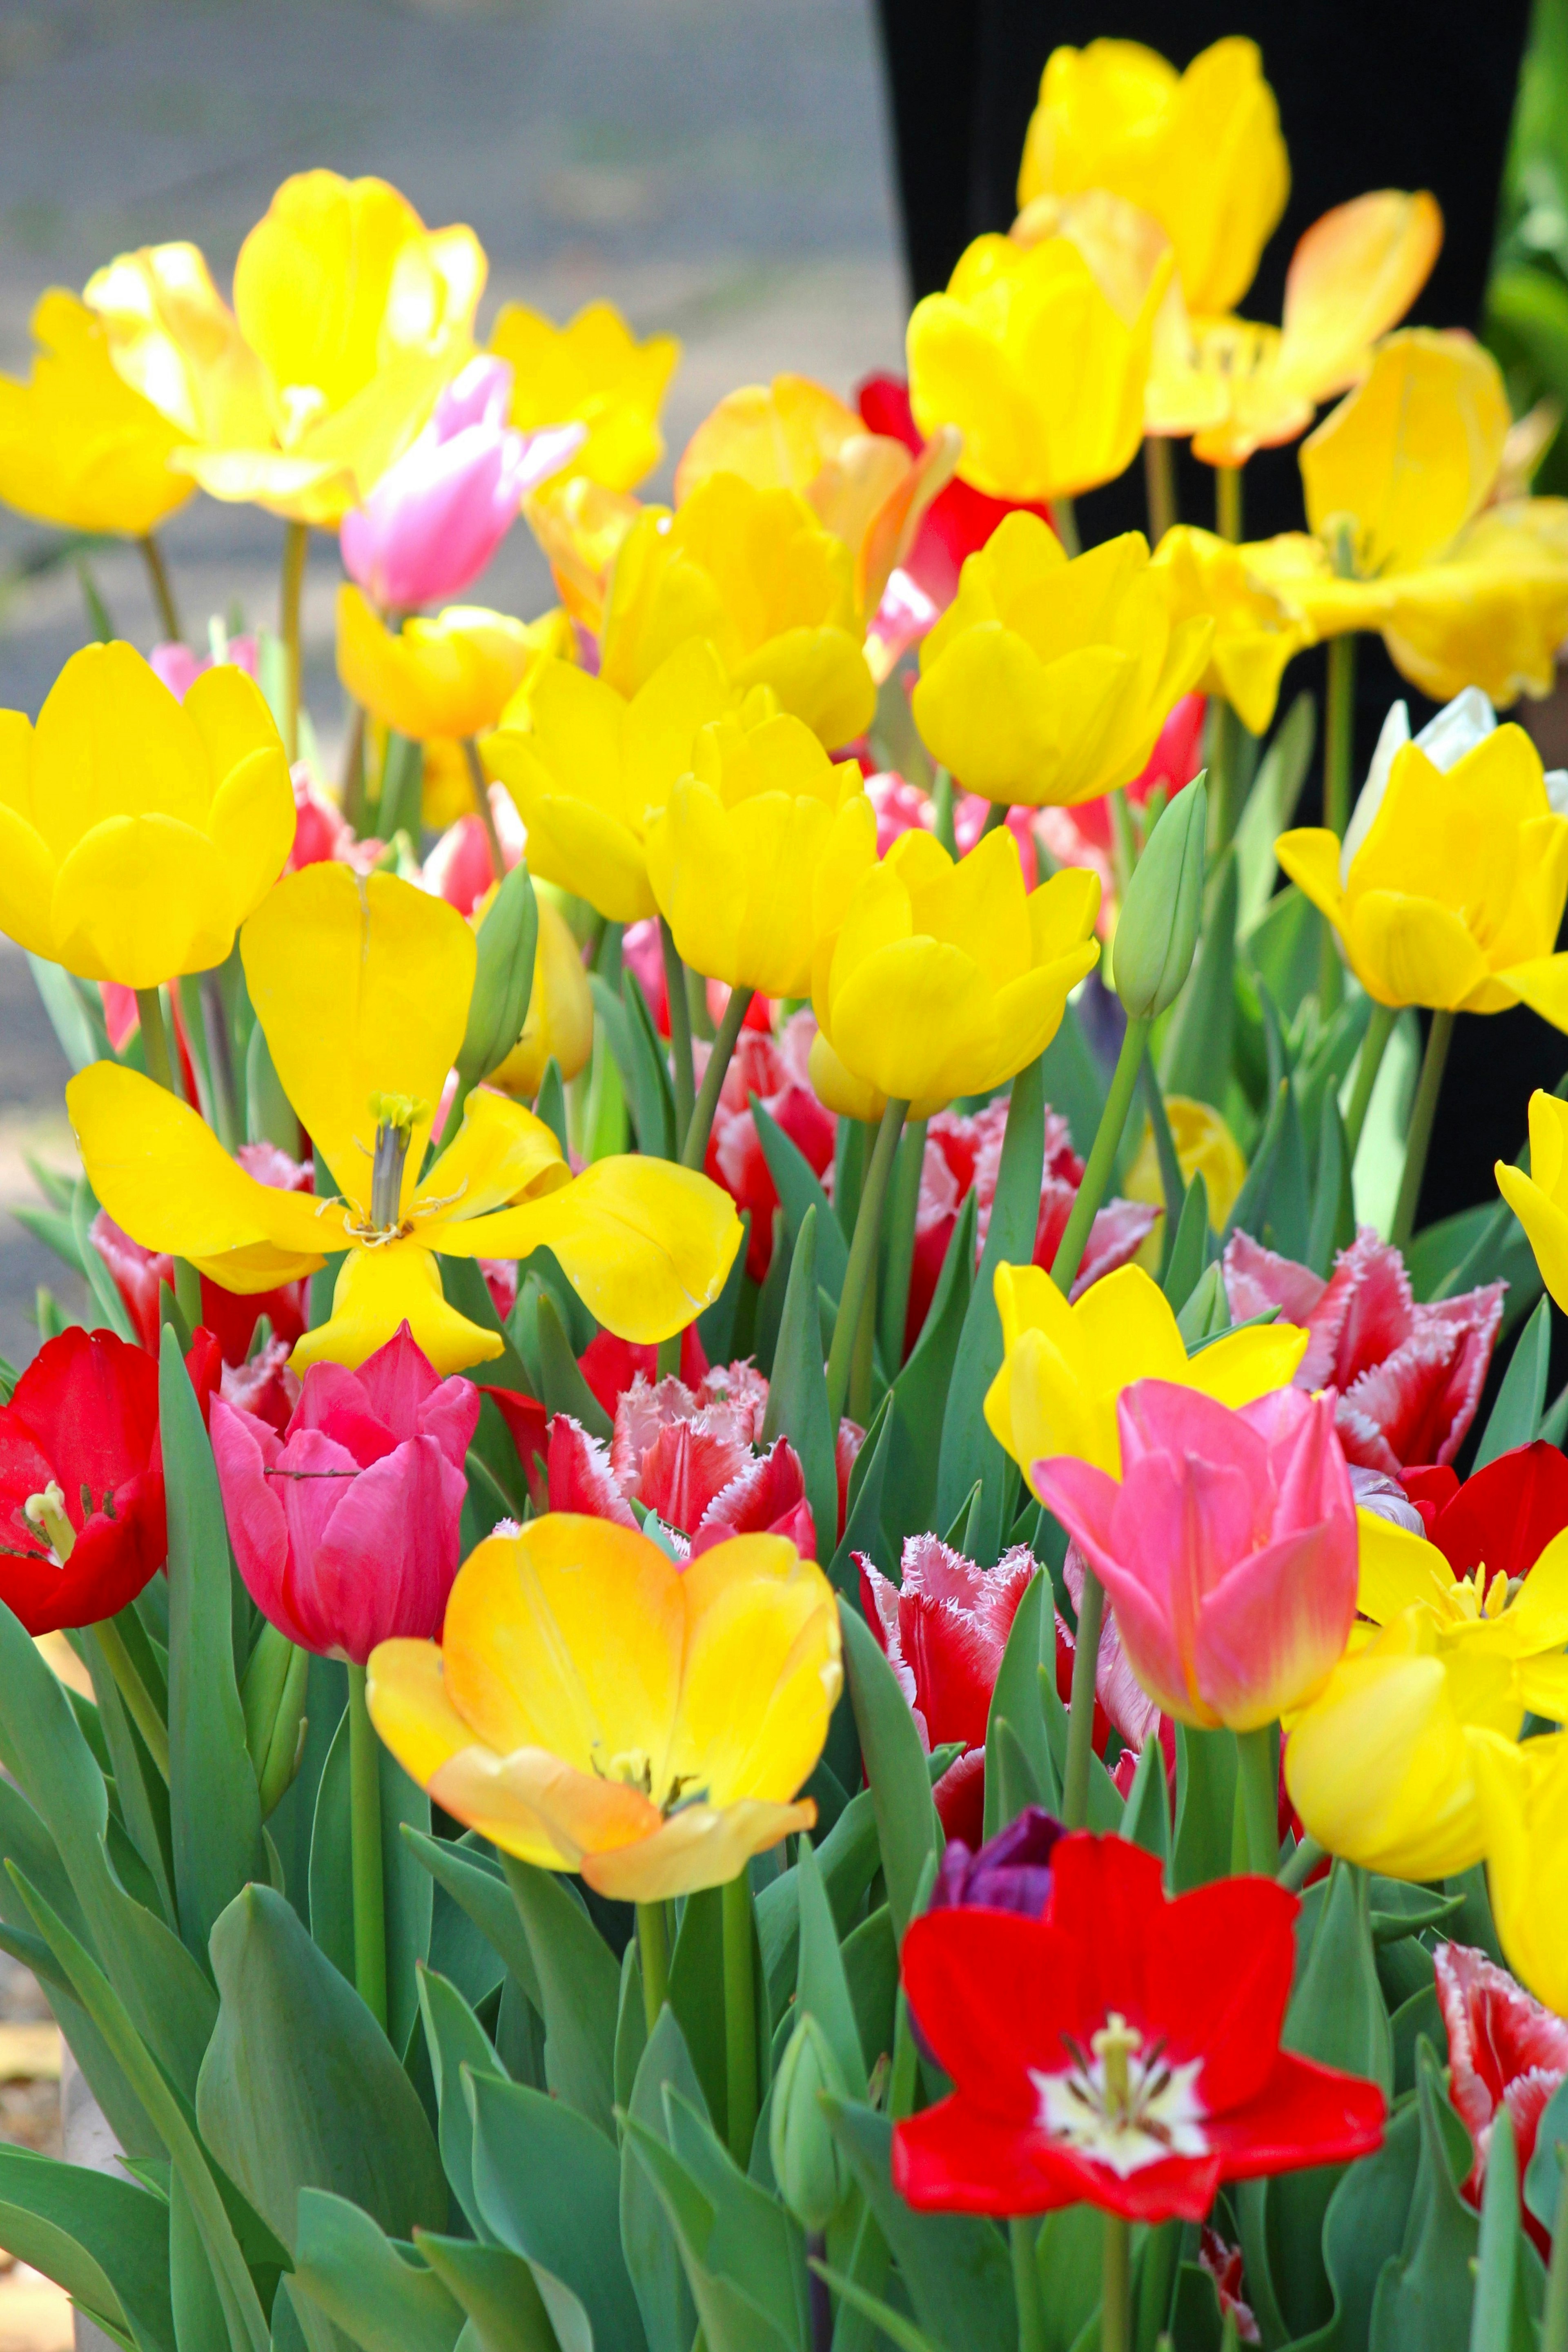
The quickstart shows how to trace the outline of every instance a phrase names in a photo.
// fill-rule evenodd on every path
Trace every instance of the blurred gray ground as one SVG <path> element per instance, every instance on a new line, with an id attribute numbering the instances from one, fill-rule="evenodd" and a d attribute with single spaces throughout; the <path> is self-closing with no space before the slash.
<path id="1" fill-rule="evenodd" d="M 225 291 L 240 241 L 284 175 L 315 164 L 389 177 L 434 225 L 471 222 L 491 257 L 481 325 L 502 300 L 524 299 L 559 320 L 596 297 L 616 300 L 640 331 L 674 331 L 685 346 L 665 418 L 670 457 L 648 489 L 659 493 L 689 432 L 725 390 L 788 368 L 814 374 L 844 394 L 870 368 L 900 362 L 903 298 L 870 0 L 0 0 L 0 368 L 26 371 L 31 304 L 51 282 L 79 289 L 95 265 L 138 243 L 188 237 L 203 247 Z M 36 1197 L 21 1155 L 29 1148 L 66 1165 L 71 1150 L 59 1100 L 65 1068 L 19 953 L 0 941 L 0 1353 L 20 1362 L 36 1346 L 31 1301 L 40 1279 L 66 1291 L 58 1265 L 4 1213 L 7 1202 Z M 209 611 L 272 619 L 281 527 L 264 514 L 197 497 L 164 531 L 187 631 L 199 640 Z M 85 629 L 74 573 L 26 574 L 51 536 L 0 510 L 0 707 L 36 709 Z M 306 594 L 307 693 L 324 743 L 339 732 L 331 630 L 336 551 L 317 538 Z M 526 615 L 549 602 L 545 568 L 520 527 L 473 595 Z M 146 647 L 154 631 L 138 561 L 111 551 L 93 562 L 116 631 Z"/>

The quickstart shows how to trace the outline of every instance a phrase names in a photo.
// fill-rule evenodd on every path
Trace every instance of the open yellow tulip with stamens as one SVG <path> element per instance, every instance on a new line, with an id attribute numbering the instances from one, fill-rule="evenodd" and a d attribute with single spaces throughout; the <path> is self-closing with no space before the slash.
<path id="1" fill-rule="evenodd" d="M 340 1190 L 330 1199 L 287 1192 L 260 1184 L 232 1160 L 194 1109 L 134 1071 L 99 1062 L 69 1082 L 67 1107 L 97 1200 L 133 1240 L 187 1259 L 228 1289 L 254 1294 L 319 1269 L 329 1255 L 342 1252 L 330 1320 L 302 1336 L 291 1359 L 297 1370 L 322 1359 L 356 1366 L 407 1323 L 424 1353 L 443 1374 L 501 1353 L 500 1336 L 460 1315 L 443 1297 L 438 1257 L 519 1257 L 547 1244 L 595 1318 L 623 1338 L 652 1344 L 681 1329 L 718 1295 L 741 1239 L 731 1199 L 704 1178 L 656 1159 L 606 1157 L 574 1178 L 549 1128 L 520 1105 L 482 1088 L 471 1093 L 455 1139 L 423 1171 L 435 1109 L 464 1035 L 478 958 L 473 930 L 446 902 L 388 875 L 360 876 L 331 861 L 307 867 L 275 888 L 241 934 L 247 983 L 281 1085 Z"/>
<path id="2" fill-rule="evenodd" d="M 679 1566 L 644 1535 L 602 1519 L 554 1513 L 481 1543 L 461 1568 L 447 1603 L 441 1643 L 390 1640 L 371 1654 L 367 1697 L 374 1727 L 405 1771 L 446 1810 L 506 1852 L 544 1868 L 578 1872 L 600 1895 L 646 1904 L 722 1885 L 787 1834 L 814 1826 L 816 1803 L 795 1796 L 817 1763 L 842 1680 L 836 1596 L 819 1567 L 775 1535 L 737 1537 Z"/>
<path id="3" fill-rule="evenodd" d="M 47 292 L 35 306 L 30 324 L 37 352 L 26 383 L 0 375 L 0 500 L 38 521 L 71 530 L 144 537 L 185 502 L 195 488 L 188 476 L 171 470 L 169 459 L 186 436 L 116 371 L 103 323 L 71 295 L 58 289 Z"/>

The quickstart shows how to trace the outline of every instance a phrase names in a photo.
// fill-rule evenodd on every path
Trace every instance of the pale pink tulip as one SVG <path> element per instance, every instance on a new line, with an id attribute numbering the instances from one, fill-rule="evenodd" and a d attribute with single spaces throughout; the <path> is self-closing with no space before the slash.
<path id="1" fill-rule="evenodd" d="M 291 1641 L 314 1653 L 363 1664 L 377 1643 L 398 1636 L 437 1638 L 459 1562 L 459 1521 L 466 1492 L 465 1457 L 478 1421 L 480 1397 L 472 1383 L 460 1378 L 439 1379 L 405 1326 L 354 1372 L 331 1362 L 311 1365 L 282 1435 L 255 1414 L 215 1399 L 209 1426 L 229 1531 L 241 1576 L 257 1605 Z"/>
<path id="2" fill-rule="evenodd" d="M 1235 1412 L 1189 1388 L 1149 1379 L 1128 1387 L 1117 1404 L 1122 1461 L 1121 1482 L 1074 1456 L 1036 1462 L 1030 1482 L 1088 1559 L 1105 1587 L 1133 1674 L 1164 1712 L 1193 1726 L 1260 1728 L 1314 1695 L 1342 1654 L 1356 1612 L 1358 1528 L 1350 1477 L 1334 1424 L 1334 1399 L 1282 1389 Z"/>

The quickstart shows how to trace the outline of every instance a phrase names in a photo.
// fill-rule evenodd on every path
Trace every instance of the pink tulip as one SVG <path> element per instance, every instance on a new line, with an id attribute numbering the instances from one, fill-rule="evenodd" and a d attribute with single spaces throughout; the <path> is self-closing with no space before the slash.
<path id="1" fill-rule="evenodd" d="M 1080 1549 L 1104 1584 L 1132 1672 L 1164 1713 L 1193 1725 L 1255 1730 L 1314 1695 L 1343 1653 L 1357 1608 L 1358 1540 L 1353 1494 L 1334 1422 L 1334 1398 L 1282 1389 L 1235 1412 L 1186 1387 L 1149 1379 L 1124 1390 L 1118 1405 L 1123 1470 L 1121 1483 L 1074 1456 L 1035 1463 L 1030 1482 Z"/>
<path id="2" fill-rule="evenodd" d="M 506 427 L 511 388 L 511 366 L 498 359 L 479 356 L 467 365 L 439 396 L 432 420 L 407 452 L 380 478 L 361 507 L 345 515 L 341 530 L 342 559 L 351 577 L 383 609 L 411 608 L 448 600 L 467 589 L 489 563 L 526 495 L 566 463 L 584 439 L 585 427 L 574 424 L 522 435 Z"/>
<path id="3" fill-rule="evenodd" d="M 149 658 L 151 668 L 170 691 L 182 702 L 197 678 L 217 665 L 234 665 L 253 679 L 258 678 L 258 653 L 257 637 L 244 635 L 224 639 L 219 633 L 217 646 L 204 658 L 177 639 L 154 645 Z"/>
<path id="4" fill-rule="evenodd" d="M 459 1521 L 466 1493 L 465 1457 L 479 1415 L 479 1391 L 464 1378 L 439 1379 L 405 1325 L 354 1373 L 331 1362 L 311 1365 L 282 1436 L 261 1418 L 217 1399 L 212 1407 L 211 1436 L 234 1552 L 246 1587 L 264 1614 L 295 1643 L 314 1653 L 363 1664 L 377 1643 L 394 1637 L 437 1638 L 459 1562 Z"/>

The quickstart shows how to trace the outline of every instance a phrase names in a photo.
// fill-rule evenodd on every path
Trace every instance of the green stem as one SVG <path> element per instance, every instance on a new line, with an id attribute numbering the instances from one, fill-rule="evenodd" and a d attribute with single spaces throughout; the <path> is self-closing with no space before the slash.
<path id="1" fill-rule="evenodd" d="M 711 1047 L 685 1139 L 681 1163 L 689 1169 L 701 1171 L 723 1081 L 755 991 L 749 987 L 732 988 Z"/>
<path id="2" fill-rule="evenodd" d="M 1112 839 L 1112 866 L 1118 901 L 1123 903 L 1137 861 L 1137 847 L 1129 802 L 1124 787 L 1116 787 L 1109 796 Z"/>
<path id="3" fill-rule="evenodd" d="M 661 1381 L 667 1378 L 679 1377 L 680 1370 L 683 1332 L 679 1330 L 658 1343 L 656 1360 L 656 1379 Z"/>
<path id="4" fill-rule="evenodd" d="M 387 2023 L 384 1895 L 378 1748 L 366 1702 L 366 1667 L 350 1663 L 349 1671 L 352 1875 L 355 1982 L 362 1999 L 384 2031 Z"/>
<path id="5" fill-rule="evenodd" d="M 892 2058 L 888 2087 L 887 2112 L 893 2120 L 901 2120 L 913 2113 L 918 2083 L 918 2049 L 915 2043 L 907 1999 L 900 1987 L 897 1996 Z"/>
<path id="6" fill-rule="evenodd" d="M 309 526 L 291 520 L 286 524 L 280 583 L 279 634 L 285 650 L 285 722 L 283 736 L 286 753 L 291 764 L 299 756 L 299 725 L 301 694 L 301 602 L 309 538 Z"/>
<path id="7" fill-rule="evenodd" d="M 908 1101 L 894 1098 L 886 1104 L 861 1192 L 826 1370 L 829 1428 L 837 1433 L 847 1397 L 851 1366 L 864 1304 L 875 1267 L 884 1205 L 900 1132 L 909 1108 Z"/>
<path id="8" fill-rule="evenodd" d="M 1129 1019 L 1112 1080 L 1082 1180 L 1051 1269 L 1053 1280 L 1065 1296 L 1069 1296 L 1082 1260 L 1095 1216 L 1106 1195 L 1146 1047 L 1151 1022 L 1143 1016 Z"/>
<path id="9" fill-rule="evenodd" d="M 1353 1165 L 1379 1070 L 1397 1018 L 1395 1009 L 1374 1003 L 1357 1058 L 1355 1081 L 1345 1121 L 1346 1142 L 1350 1162 Z"/>
<path id="10" fill-rule="evenodd" d="M 695 1105 L 695 1092 L 689 1010 L 685 983 L 685 970 L 668 921 L 661 913 L 658 921 L 666 988 L 672 1054 L 676 1136 L 684 1139 L 690 1131 Z"/>
<path id="11" fill-rule="evenodd" d="M 745 1867 L 722 1890 L 722 1931 L 728 2143 L 731 2156 L 743 2172 L 749 2167 L 758 2113 L 758 2090 L 754 1974 L 750 1885 Z"/>
<path id="12" fill-rule="evenodd" d="M 1324 824 L 1342 841 L 1349 822 L 1355 692 L 1356 639 L 1349 631 L 1331 640 L 1328 646 L 1323 795 Z M 1342 995 L 1343 975 L 1333 929 L 1325 922 L 1321 945 L 1320 990 L 1321 1008 L 1326 1019 L 1337 1008 Z"/>
<path id="13" fill-rule="evenodd" d="M 909 1121 L 900 1142 L 889 1211 L 886 1276 L 879 1302 L 880 1332 L 883 1363 L 889 1379 L 895 1378 L 903 1359 L 919 1198 L 928 1124 L 921 1119 Z"/>
<path id="14" fill-rule="evenodd" d="M 990 804 L 982 829 L 982 837 L 1007 823 L 1010 814 L 1011 803 L 993 801 Z"/>
<path id="15" fill-rule="evenodd" d="M 1131 2352 L 1130 2224 L 1124 2218 L 1108 2212 L 1103 2215 L 1103 2280 L 1099 2352 Z"/>
<path id="16" fill-rule="evenodd" d="M 933 831 L 936 839 L 951 856 L 957 856 L 953 820 L 954 793 L 951 772 L 945 768 L 938 768 L 934 778 L 931 795 L 933 806 Z"/>
<path id="17" fill-rule="evenodd" d="M 1568 2352 L 1568 2163 L 1563 2164 L 1554 2213 L 1552 2252 L 1537 2352 Z"/>
<path id="18" fill-rule="evenodd" d="M 1167 436 L 1146 435 L 1143 445 L 1146 500 L 1150 540 L 1155 547 L 1178 519 L 1173 444 Z"/>
<path id="19" fill-rule="evenodd" d="M 1233 1847 L 1232 1867 L 1265 1876 L 1274 1877 L 1279 1861 L 1278 1809 L 1278 1775 L 1275 1763 L 1272 1727 L 1237 1733 L 1238 1769 L 1237 1790 L 1237 1846 Z"/>
<path id="20" fill-rule="evenodd" d="M 1215 468 L 1215 524 L 1217 536 L 1232 543 L 1239 543 L 1243 534 L 1242 470 L 1239 467 L 1221 465 Z"/>
<path id="21" fill-rule="evenodd" d="M 200 974 L 199 989 L 216 1128 L 226 1150 L 232 1152 L 243 1139 L 240 1131 L 237 1087 L 227 1017 L 219 973 L 215 968 Z"/>
<path id="22" fill-rule="evenodd" d="M 170 578 L 155 535 L 149 533 L 141 537 L 138 541 L 165 641 L 176 642 L 182 641 L 183 633 Z"/>
<path id="23" fill-rule="evenodd" d="M 1039 2224 L 1037 2217 L 1015 2216 L 1009 2220 L 1009 2236 L 1017 2316 L 1018 2352 L 1046 2352 L 1047 2340 L 1035 2251 Z"/>
<path id="24" fill-rule="evenodd" d="M 147 1075 L 171 1093 L 179 1095 L 174 1074 L 167 1027 L 164 1020 L 160 989 L 154 987 L 135 990 Z"/>
<path id="25" fill-rule="evenodd" d="M 1309 1835 L 1304 1837 L 1275 1874 L 1278 1883 L 1290 1891 L 1299 1893 L 1311 1873 L 1327 1855 L 1327 1849 Z"/>
<path id="26" fill-rule="evenodd" d="M 868 1426 L 872 1412 L 872 1398 L 874 1380 L 878 1268 L 874 1261 L 862 1300 L 854 1351 L 852 1356 L 847 1405 L 849 1417 L 862 1427 Z"/>
<path id="27" fill-rule="evenodd" d="M 1103 1616 L 1104 1591 L 1095 1572 L 1086 1564 L 1079 1598 L 1069 1708 L 1062 1812 L 1063 1823 L 1070 1831 L 1086 1826 L 1098 1661 Z"/>
<path id="28" fill-rule="evenodd" d="M 1389 1237 L 1394 1247 L 1404 1250 L 1414 1228 L 1442 1081 L 1456 1017 L 1453 1013 L 1440 1010 L 1432 1013 L 1408 1134 L 1405 1160 Z"/>
<path id="29" fill-rule="evenodd" d="M 340 801 L 343 816 L 357 837 L 363 832 L 366 814 L 366 781 L 365 777 L 366 722 L 363 706 L 354 703 L 349 726 L 340 782 Z"/>
<path id="30" fill-rule="evenodd" d="M 668 1945 L 663 1906 L 659 1903 L 638 1904 L 636 1907 L 637 1924 L 646 2022 L 650 2038 L 668 1996 Z"/>
<path id="31" fill-rule="evenodd" d="M 1057 535 L 1069 559 L 1076 559 L 1081 551 L 1081 543 L 1076 520 L 1074 502 L 1070 497 L 1064 496 L 1051 499 L 1049 503 L 1051 520 Z"/>
<path id="32" fill-rule="evenodd" d="M 1217 828 L 1215 855 L 1220 855 L 1234 836 L 1241 814 L 1241 742 L 1242 722 L 1228 700 L 1217 699 L 1214 744 L 1215 773 L 1213 785 Z"/>
<path id="33" fill-rule="evenodd" d="M 121 1698 L 165 1784 L 170 1779 L 170 1751 L 167 1727 L 131 1655 L 119 1628 L 110 1617 L 85 1630 L 89 1640 L 95 1640 Z"/>
<path id="34" fill-rule="evenodd" d="M 484 829 L 494 880 L 499 884 L 504 877 L 507 869 L 481 759 L 475 738 L 467 736 L 462 742 L 469 777 L 475 809 Z"/>
<path id="35" fill-rule="evenodd" d="M 176 1303 L 187 1327 L 186 1347 L 203 1320 L 200 1275 L 195 1266 L 184 1257 L 176 1257 L 174 1262 L 174 1289 Z"/>

